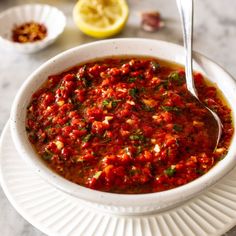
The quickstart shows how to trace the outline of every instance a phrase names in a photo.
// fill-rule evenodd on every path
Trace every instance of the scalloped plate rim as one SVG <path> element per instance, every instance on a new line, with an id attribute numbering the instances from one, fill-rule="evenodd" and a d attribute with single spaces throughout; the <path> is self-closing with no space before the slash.
<path id="1" fill-rule="evenodd" d="M 23 208 L 21 206 L 17 200 L 8 188 L 8 184 L 5 180 L 4 173 L 4 169 L 1 164 L 5 154 L 3 152 L 3 144 L 5 137 L 6 139 L 7 132 L 10 132 L 9 127 L 9 120 L 8 120 L 4 127 L 4 128 L 1 134 L 0 141 L 0 184 L 7 198 L 11 204 L 20 215 L 33 226 L 39 230 L 43 233 L 47 235 L 54 236 L 62 236 L 60 232 L 53 232 L 50 228 L 45 226 L 37 220 L 34 220 L 32 216 Z M 110 217 L 111 219 L 112 217 L 121 218 L 140 219 L 158 216 L 159 215 L 167 214 L 176 210 L 184 207 L 191 203 L 194 199 L 198 199 L 200 197 L 198 196 L 185 202 L 181 205 L 167 210 L 156 213 L 147 214 L 134 216 L 122 215 L 111 214 L 104 212 L 99 213 L 98 211 L 91 208 L 88 210 L 99 215 L 105 215 Z M 226 223 L 224 228 L 218 229 L 217 230 L 217 234 L 213 233 L 208 234 L 208 236 L 219 236 L 225 233 L 230 230 L 230 229 L 236 225 L 236 216 L 235 218 L 231 218 L 231 222 Z M 215 185 L 214 186 L 210 188 L 200 195 L 201 196 L 206 194 L 209 190 L 210 189 L 214 189 Z M 57 189 L 58 191 L 71 198 L 71 196 Z M 226 179 L 229 174 L 233 172 L 236 168 L 226 176 L 222 179 Z M 55 187 L 51 186 L 50 185 L 51 188 L 56 189 Z M 221 179 L 218 183 L 222 181 Z M 86 207 L 82 207 L 83 209 Z M 37 175 L 36 172 L 35 175 Z M 80 202 L 80 200 L 77 201 Z M 236 177 L 235 180 L 236 182 Z"/>

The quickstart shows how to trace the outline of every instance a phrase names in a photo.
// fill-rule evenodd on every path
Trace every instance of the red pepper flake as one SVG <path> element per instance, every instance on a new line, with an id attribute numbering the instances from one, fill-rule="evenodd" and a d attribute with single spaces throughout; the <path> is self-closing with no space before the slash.
<path id="1" fill-rule="evenodd" d="M 23 43 L 33 42 L 37 41 L 42 40 L 47 36 L 47 28 L 42 24 L 41 24 L 34 22 L 28 22 L 21 25 L 15 26 L 15 27 L 12 31 L 12 39 L 14 42 Z"/>

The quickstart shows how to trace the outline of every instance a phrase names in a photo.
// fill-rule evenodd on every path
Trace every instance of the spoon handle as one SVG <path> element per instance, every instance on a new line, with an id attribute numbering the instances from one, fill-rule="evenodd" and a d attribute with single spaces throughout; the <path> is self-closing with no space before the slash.
<path id="1" fill-rule="evenodd" d="M 183 34 L 184 39 L 185 55 L 186 56 L 185 60 L 186 82 L 188 90 L 192 93 L 192 95 L 198 98 L 198 94 L 196 89 L 195 86 L 192 73 L 192 44 L 193 24 L 193 0 L 176 0 L 177 2 L 178 9 L 181 17 Z"/>

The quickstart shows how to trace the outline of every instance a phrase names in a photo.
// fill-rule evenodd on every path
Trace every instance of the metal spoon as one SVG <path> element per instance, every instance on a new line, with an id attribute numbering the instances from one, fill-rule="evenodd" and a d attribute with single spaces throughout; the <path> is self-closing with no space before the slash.
<path id="1" fill-rule="evenodd" d="M 183 32 L 184 43 L 186 59 L 185 60 L 186 82 L 188 91 L 201 103 L 201 105 L 207 109 L 209 114 L 208 124 L 215 127 L 211 130 L 215 131 L 210 134 L 211 136 L 213 145 L 211 146 L 215 149 L 219 142 L 222 132 L 222 124 L 220 119 L 216 113 L 206 106 L 200 101 L 198 97 L 198 93 L 195 87 L 194 81 L 192 73 L 192 45 L 193 23 L 193 0 L 176 0 L 181 19 Z"/>

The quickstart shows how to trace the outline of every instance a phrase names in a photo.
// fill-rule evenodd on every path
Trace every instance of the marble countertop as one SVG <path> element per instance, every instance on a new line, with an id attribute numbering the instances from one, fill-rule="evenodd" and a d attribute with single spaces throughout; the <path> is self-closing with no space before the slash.
<path id="1" fill-rule="evenodd" d="M 67 17 L 67 25 L 64 33 L 55 43 L 44 50 L 32 55 L 23 55 L 12 52 L 8 52 L 4 48 L 0 48 L 0 134 L 8 119 L 11 105 L 17 91 L 26 78 L 40 65 L 48 59 L 65 50 L 84 43 L 93 41 L 93 39 L 84 35 L 77 30 L 72 20 L 72 8 L 76 1 L 62 0 L 38 0 L 37 2 L 54 5 L 61 9 Z M 236 0 L 199 0 L 195 2 L 195 19 L 194 42 L 194 49 L 202 53 L 215 61 L 221 65 L 236 78 L 236 68 L 235 64 L 236 60 L 236 17 L 235 13 L 236 5 Z M 174 0 L 128 0 L 130 8 L 130 16 L 127 25 L 123 31 L 118 37 L 143 37 L 164 40 L 179 44 L 182 44 L 182 36 L 177 8 Z M 42 236 L 44 235 L 23 219 L 14 209 L 10 204 L 0 186 L 0 235 L 5 236 Z M 166 27 L 157 32 L 153 33 L 144 32 L 140 27 L 140 12 L 145 10 L 157 10 L 161 12 L 165 21 Z M 10 7 L 25 3 L 33 3 L 33 0 L 0 0 L 0 12 Z M 236 236 L 236 227 L 229 232 L 224 236 Z"/>

